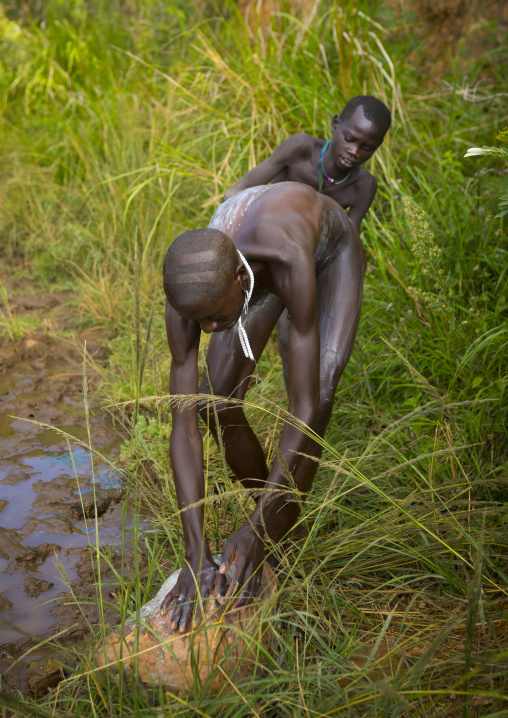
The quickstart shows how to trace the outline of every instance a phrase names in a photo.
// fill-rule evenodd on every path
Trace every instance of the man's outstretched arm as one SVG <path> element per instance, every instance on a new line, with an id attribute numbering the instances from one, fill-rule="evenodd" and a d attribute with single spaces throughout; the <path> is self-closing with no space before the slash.
<path id="1" fill-rule="evenodd" d="M 172 405 L 172 427 L 170 439 L 170 458 L 184 535 L 186 563 L 175 586 L 162 602 L 162 608 L 166 608 L 176 599 L 171 622 L 172 628 L 185 631 L 190 621 L 194 607 L 199 613 L 199 605 L 194 604 L 198 595 L 203 600 L 208 597 L 217 584 L 218 595 L 223 594 L 224 577 L 218 574 L 218 567 L 213 560 L 204 532 L 204 490 L 202 438 L 198 428 L 197 406 L 184 406 Z M 172 357 L 170 376 L 170 395 L 194 395 L 198 393 L 198 355 L 200 332 L 199 323 L 182 319 L 166 301 L 165 319 L 168 342 Z"/>
<path id="2" fill-rule="evenodd" d="M 377 190 L 377 183 L 374 177 L 369 173 L 365 173 L 366 175 L 365 179 L 363 182 L 361 189 L 357 194 L 357 200 L 351 207 L 348 213 L 348 217 L 354 224 L 358 231 L 360 231 L 361 222 L 367 213 L 374 200 Z"/>
<path id="3" fill-rule="evenodd" d="M 268 159 L 262 162 L 247 173 L 224 194 L 224 201 L 225 201 L 239 192 L 248 188 L 268 184 L 286 170 L 290 162 L 298 158 L 302 152 L 302 148 L 305 144 L 305 135 L 301 134 L 297 134 L 290 137 L 281 143 L 274 151 Z"/>

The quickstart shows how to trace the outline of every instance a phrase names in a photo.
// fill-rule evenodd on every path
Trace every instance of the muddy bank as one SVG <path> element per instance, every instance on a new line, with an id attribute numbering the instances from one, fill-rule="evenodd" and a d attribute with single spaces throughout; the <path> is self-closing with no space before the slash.
<path id="1" fill-rule="evenodd" d="M 105 460 L 95 457 L 92 464 L 88 449 L 72 439 L 89 442 L 83 399 L 82 355 L 84 343 L 93 361 L 103 361 L 107 355 L 95 332 L 83 333 L 71 339 L 64 339 L 58 331 L 69 321 L 69 313 L 62 304 L 69 296 L 45 294 L 11 299 L 11 308 L 22 314 L 35 314 L 41 318 L 43 330 L 15 342 L 0 338 L 0 671 L 3 691 L 16 695 L 18 691 L 40 694 L 54 682 L 59 671 L 49 661 L 50 657 L 72 662 L 72 652 L 80 649 L 94 627 L 103 621 L 116 621 L 114 568 L 128 577 L 133 568 L 114 547 L 120 548 L 124 530 L 129 531 L 131 518 L 122 511 L 125 490 L 120 473 L 109 465 L 118 455 L 122 432 L 106 413 L 91 404 L 89 423 L 93 448 L 102 454 Z M 110 565 L 102 561 L 103 599 L 111 606 L 100 616 L 95 600 L 97 570 L 93 547 L 97 544 L 109 546 Z M 63 631 L 57 642 L 64 647 L 55 653 L 51 647 L 43 646 L 31 651 L 43 640 Z M 90 369 L 88 373 L 90 396 L 97 381 L 97 373 Z M 41 423 L 57 427 L 71 436 L 71 442 Z M 77 600 L 69 597 L 69 587 Z"/>
<path id="2" fill-rule="evenodd" d="M 60 551 L 59 558 L 64 554 L 67 561 L 67 569 L 74 573 L 75 577 L 70 586 L 71 592 L 60 592 L 64 599 L 56 602 L 51 610 L 52 624 L 49 629 L 32 636 L 25 636 L 0 645 L 0 671 L 3 692 L 16 698 L 19 692 L 40 698 L 51 688 L 55 686 L 79 664 L 83 651 L 92 632 L 96 633 L 101 625 L 114 625 L 118 622 L 117 599 L 118 573 L 126 579 L 134 581 L 136 574 L 136 566 L 133 557 L 127 558 L 118 550 L 103 547 L 108 559 L 101 558 L 99 567 L 94 551 L 88 547 Z M 97 601 L 96 582 L 99 568 L 101 577 L 102 612 Z M 144 556 L 138 556 L 138 568 L 142 570 L 147 565 Z M 53 637 L 58 633 L 58 639 Z"/>

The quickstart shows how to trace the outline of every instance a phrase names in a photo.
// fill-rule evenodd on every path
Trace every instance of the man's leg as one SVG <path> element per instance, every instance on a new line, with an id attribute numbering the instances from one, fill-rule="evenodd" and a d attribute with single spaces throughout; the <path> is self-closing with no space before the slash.
<path id="1" fill-rule="evenodd" d="M 286 392 L 288 391 L 288 373 L 287 354 L 289 334 L 290 320 L 288 310 L 284 309 L 277 323 L 278 343 L 279 353 L 282 359 L 283 371 L 283 376 Z"/>
<path id="2" fill-rule="evenodd" d="M 248 422 L 242 407 L 219 402 L 216 406 L 217 416 L 225 451 L 226 461 L 237 478 L 249 489 L 262 489 L 268 475 L 268 470 L 264 453 L 254 432 Z M 210 341 L 207 359 L 208 377 L 205 373 L 200 389 L 201 392 L 238 400 L 244 399 L 255 366 L 253 361 L 245 357 L 239 341 L 237 327 L 229 331 L 213 334 Z M 283 308 L 281 300 L 273 294 L 267 293 L 256 298 L 249 308 L 249 313 L 244 323 L 255 360 L 259 359 L 280 314 Z M 216 414 L 212 406 L 200 410 L 201 419 L 209 425 L 217 441 Z"/>
<path id="3" fill-rule="evenodd" d="M 318 291 L 317 295 L 320 339 L 320 400 L 315 432 L 323 438 L 332 413 L 336 387 L 352 352 L 360 315 L 363 285 L 363 271 L 359 271 L 357 258 L 346 250 L 339 255 L 318 277 Z M 317 471 L 322 451 L 321 446 L 310 439 L 305 451 L 310 458 L 302 458 L 295 477 L 295 484 L 301 493 L 307 493 L 310 489 Z M 291 497 L 288 493 L 288 503 L 278 512 L 279 520 L 270 528 L 270 538 L 277 543 L 288 532 L 298 516 L 298 503 L 290 501 Z M 281 319 L 278 325 L 283 330 L 279 336 L 279 348 L 283 364 L 287 362 L 288 334 Z"/>

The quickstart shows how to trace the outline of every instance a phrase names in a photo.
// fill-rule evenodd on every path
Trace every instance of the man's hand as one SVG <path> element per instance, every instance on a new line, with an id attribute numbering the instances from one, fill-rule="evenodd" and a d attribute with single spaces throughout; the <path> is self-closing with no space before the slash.
<path id="1" fill-rule="evenodd" d="M 223 202 L 227 201 L 228 199 L 238 193 L 241 190 L 235 190 L 235 185 L 225 192 L 223 199 Z"/>
<path id="2" fill-rule="evenodd" d="M 171 620 L 171 629 L 183 633 L 188 629 L 191 620 L 194 615 L 194 624 L 197 625 L 200 617 L 203 602 L 211 596 L 214 588 L 213 594 L 221 597 L 225 596 L 226 582 L 226 577 L 219 572 L 219 567 L 214 561 L 203 558 L 201 562 L 201 571 L 199 571 L 199 561 L 186 564 L 182 569 L 176 584 L 161 603 L 161 609 L 167 609 L 175 599 L 176 603 Z"/>
<path id="3" fill-rule="evenodd" d="M 225 574 L 235 559 L 235 572 L 233 578 L 225 597 L 236 595 L 239 588 L 238 598 L 235 603 L 236 607 L 246 607 L 258 593 L 261 580 L 264 557 L 264 541 L 260 538 L 259 533 L 250 522 L 246 522 L 242 527 L 231 534 L 225 544 L 222 562 L 219 570 L 221 574 Z"/>

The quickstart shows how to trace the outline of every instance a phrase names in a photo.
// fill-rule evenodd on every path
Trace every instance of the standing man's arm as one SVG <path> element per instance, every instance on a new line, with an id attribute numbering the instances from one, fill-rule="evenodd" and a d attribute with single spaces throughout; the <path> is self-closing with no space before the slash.
<path id="1" fill-rule="evenodd" d="M 286 170 L 290 162 L 294 161 L 302 154 L 302 147 L 306 145 L 305 138 L 307 136 L 301 133 L 292 136 L 285 140 L 277 147 L 269 158 L 256 166 L 246 174 L 225 193 L 224 200 L 225 201 L 239 192 L 245 189 L 256 186 L 268 184 Z"/>
<path id="2" fill-rule="evenodd" d="M 358 193 L 358 199 L 351 207 L 348 213 L 348 217 L 354 224 L 358 231 L 360 231 L 360 226 L 363 219 L 367 213 L 375 197 L 377 190 L 377 182 L 373 176 L 366 172 L 367 176 L 364 181 L 363 179 L 361 189 Z"/>
<path id="3" fill-rule="evenodd" d="M 176 603 L 171 622 L 172 629 L 178 628 L 182 632 L 186 629 L 194 608 L 199 612 L 199 603 L 194 603 L 198 593 L 203 601 L 216 585 L 220 596 L 226 579 L 218 573 L 218 567 L 213 560 L 204 531 L 204 499 L 203 450 L 202 439 L 198 426 L 198 409 L 195 404 L 190 406 L 172 405 L 172 427 L 170 439 L 170 458 L 183 528 L 186 563 L 175 586 L 162 602 L 161 607 L 166 609 L 175 598 Z M 166 300 L 165 320 L 168 342 L 172 357 L 170 376 L 170 395 L 196 395 L 198 391 L 198 355 L 200 335 L 200 328 L 198 322 L 182 319 Z"/>

